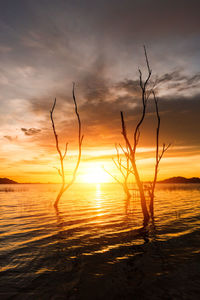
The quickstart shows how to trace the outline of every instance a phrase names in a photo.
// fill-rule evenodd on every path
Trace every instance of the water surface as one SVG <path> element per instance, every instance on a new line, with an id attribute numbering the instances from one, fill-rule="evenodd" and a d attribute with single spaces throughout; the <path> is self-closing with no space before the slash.
<path id="1" fill-rule="evenodd" d="M 196 285 L 180 283 L 180 288 L 173 287 L 173 276 L 178 277 L 177 270 L 186 274 L 182 281 L 188 281 L 190 270 L 194 277 L 197 272 L 194 266 L 199 266 L 196 260 L 199 249 L 200 215 L 200 185 L 158 185 L 155 202 L 155 222 L 150 224 L 147 229 L 142 229 L 142 217 L 139 199 L 126 200 L 121 187 L 116 184 L 98 185 L 82 185 L 76 184 L 64 194 L 60 202 L 58 210 L 54 209 L 53 205 L 59 186 L 50 184 L 44 185 L 35 184 L 29 185 L 0 185 L 0 277 L 0 291 L 1 299 L 129 299 L 133 296 L 140 300 L 143 287 L 149 285 L 148 290 L 141 298 L 146 299 L 175 299 L 187 299 L 189 293 L 195 300 L 199 290 L 196 286 L 199 282 L 192 281 Z M 160 282 L 159 288 L 154 285 Z M 166 291 L 166 281 L 169 286 Z"/>

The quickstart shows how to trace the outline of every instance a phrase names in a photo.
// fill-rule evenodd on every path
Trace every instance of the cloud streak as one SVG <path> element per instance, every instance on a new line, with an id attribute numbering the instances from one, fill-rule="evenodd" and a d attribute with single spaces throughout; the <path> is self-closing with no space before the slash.
<path id="1" fill-rule="evenodd" d="M 27 129 L 25 128 L 21 128 L 21 131 L 24 132 L 25 135 L 28 136 L 32 136 L 37 134 L 41 132 L 41 129 L 31 128 Z"/>

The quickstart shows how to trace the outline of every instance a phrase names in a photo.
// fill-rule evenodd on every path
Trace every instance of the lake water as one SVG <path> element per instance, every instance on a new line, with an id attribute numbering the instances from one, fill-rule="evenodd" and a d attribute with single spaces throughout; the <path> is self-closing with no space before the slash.
<path id="1" fill-rule="evenodd" d="M 148 299 L 198 299 L 200 288 L 199 270 L 200 228 L 200 185 L 196 184 L 190 185 L 157 185 L 155 204 L 155 222 L 149 224 L 148 228 L 142 229 L 142 217 L 139 199 L 133 198 L 127 202 L 120 186 L 116 184 L 92 185 L 83 185 L 75 184 L 61 198 L 58 210 L 54 209 L 53 205 L 59 186 L 48 184 L 26 184 L 22 185 L 0 185 L 0 299 Z"/>

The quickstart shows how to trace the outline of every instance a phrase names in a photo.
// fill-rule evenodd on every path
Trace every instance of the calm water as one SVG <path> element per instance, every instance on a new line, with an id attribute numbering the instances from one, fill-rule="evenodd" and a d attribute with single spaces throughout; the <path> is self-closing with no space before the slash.
<path id="1" fill-rule="evenodd" d="M 142 223 L 141 211 L 138 199 L 132 199 L 127 203 L 121 189 L 117 184 L 86 186 L 76 184 L 69 191 L 64 194 L 57 211 L 52 207 L 58 190 L 58 185 L 36 185 L 0 185 L 0 284 L 0 299 L 129 299 L 134 293 L 132 289 L 136 290 L 135 299 L 140 299 L 140 290 L 150 282 L 160 282 L 159 286 L 156 291 L 151 291 L 153 296 L 145 294 L 143 299 L 191 299 L 186 296 L 188 292 L 194 300 L 197 292 L 197 287 L 190 284 L 187 291 L 186 285 L 181 286 L 173 292 L 173 276 L 177 276 L 176 272 L 180 269 L 180 274 L 190 272 L 195 275 L 196 258 L 199 251 L 200 213 L 200 185 L 158 185 L 155 202 L 155 223 L 150 225 L 146 230 L 141 229 Z M 167 295 L 165 289 L 166 277 L 169 281 L 168 298 L 162 295 Z M 188 281 L 184 276 L 183 280 Z"/>

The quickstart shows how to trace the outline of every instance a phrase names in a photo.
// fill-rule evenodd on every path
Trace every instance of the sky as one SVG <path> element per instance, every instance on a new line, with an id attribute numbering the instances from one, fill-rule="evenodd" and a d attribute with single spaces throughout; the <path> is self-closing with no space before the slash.
<path id="1" fill-rule="evenodd" d="M 65 165 L 66 173 L 69 179 L 76 160 L 77 150 L 77 121 L 74 112 L 72 93 L 72 81 L 76 84 L 76 97 L 82 123 L 84 136 L 82 158 L 77 181 L 89 182 L 97 171 L 105 181 L 113 180 L 102 170 L 102 166 L 117 175 L 112 159 L 115 155 L 115 143 L 124 143 L 121 132 L 120 111 L 124 112 L 129 137 L 132 138 L 134 129 L 141 113 L 141 95 L 138 68 L 140 68 L 145 79 L 146 70 L 143 44 L 146 48 L 152 72 L 152 84 L 156 82 L 155 90 L 159 100 L 159 109 L 161 118 L 160 145 L 164 142 L 171 145 L 160 165 L 159 179 L 180 175 L 188 177 L 200 176 L 200 142 L 199 138 L 200 124 L 199 120 L 200 104 L 200 20 L 199 16 L 200 2 L 193 0 L 175 0 L 171 1 L 153 0 L 102 0 L 98 1 L 92 0 L 79 1 L 25 0 L 0 0 L 0 120 L 0 158 L 1 166 L 0 177 L 6 177 L 22 182 L 59 182 L 60 178 L 55 167 L 60 166 L 49 115 L 55 96 L 57 100 L 54 117 L 61 148 L 64 150 L 66 140 L 69 144 L 69 150 Z M 147 114 L 141 132 L 137 155 L 137 162 L 143 180 L 152 180 L 155 160 L 155 142 L 156 120 L 153 99 L 148 100 Z"/>

